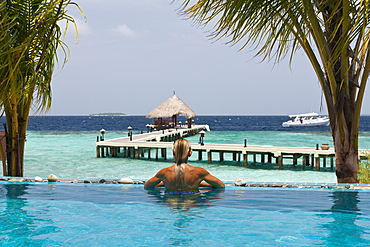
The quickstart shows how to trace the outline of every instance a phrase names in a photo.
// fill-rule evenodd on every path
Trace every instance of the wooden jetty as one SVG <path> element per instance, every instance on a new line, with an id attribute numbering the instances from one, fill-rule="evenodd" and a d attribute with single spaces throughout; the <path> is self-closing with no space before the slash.
<path id="1" fill-rule="evenodd" d="M 215 144 L 207 143 L 203 144 L 197 143 L 192 143 L 191 145 L 193 152 L 198 154 L 198 160 L 203 160 L 203 153 L 207 154 L 208 163 L 212 163 L 212 154 L 218 153 L 219 161 L 223 162 L 226 153 L 231 153 L 234 161 L 241 162 L 241 157 L 244 166 L 248 168 L 248 156 L 252 156 L 255 164 L 258 156 L 261 163 L 278 163 L 279 169 L 283 169 L 284 160 L 288 159 L 293 160 L 293 165 L 297 165 L 299 160 L 302 165 L 303 170 L 310 165 L 314 166 L 318 172 L 321 166 L 326 168 L 328 159 L 330 162 L 330 167 L 333 168 L 335 155 L 333 147 L 327 150 L 323 150 L 313 147 L 278 147 L 266 145 L 227 144 Z M 197 134 L 203 130 L 209 130 L 208 125 L 192 125 L 191 128 L 185 128 L 169 129 L 140 134 L 132 136 L 131 142 L 129 137 L 125 137 L 96 142 L 96 149 L 97 157 L 103 157 L 107 156 L 118 157 L 118 153 L 123 152 L 123 157 L 130 157 L 138 159 L 145 157 L 145 153 L 148 159 L 167 159 L 167 149 L 172 149 L 174 141 L 180 138 L 187 137 Z M 359 150 L 359 159 L 365 159 L 364 150 Z M 155 150 L 154 154 L 150 151 Z"/>

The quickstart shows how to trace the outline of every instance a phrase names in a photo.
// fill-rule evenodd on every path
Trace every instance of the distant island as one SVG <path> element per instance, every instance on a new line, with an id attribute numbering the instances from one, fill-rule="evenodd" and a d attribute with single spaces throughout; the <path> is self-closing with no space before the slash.
<path id="1" fill-rule="evenodd" d="M 127 116 L 127 114 L 121 113 L 100 113 L 96 114 L 89 114 L 89 116 Z"/>

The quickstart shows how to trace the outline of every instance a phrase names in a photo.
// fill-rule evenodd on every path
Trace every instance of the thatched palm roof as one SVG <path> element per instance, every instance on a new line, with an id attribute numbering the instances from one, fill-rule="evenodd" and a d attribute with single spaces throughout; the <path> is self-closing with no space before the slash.
<path id="1" fill-rule="evenodd" d="M 153 110 L 145 117 L 148 118 L 170 118 L 174 116 L 183 115 L 187 118 L 194 118 L 196 115 L 194 111 L 190 108 L 180 99 L 174 94 L 171 98 L 168 99 Z"/>

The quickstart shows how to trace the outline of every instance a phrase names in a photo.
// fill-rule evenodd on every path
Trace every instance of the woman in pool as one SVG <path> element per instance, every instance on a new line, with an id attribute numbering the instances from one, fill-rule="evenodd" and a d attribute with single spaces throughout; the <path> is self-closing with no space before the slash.
<path id="1" fill-rule="evenodd" d="M 211 174 L 206 170 L 202 168 L 189 165 L 187 162 L 192 153 L 190 144 L 187 140 L 183 139 L 179 139 L 174 145 L 173 152 L 175 164 L 167 168 L 161 170 L 152 178 L 148 180 L 145 184 L 144 188 L 151 188 L 159 186 L 165 186 L 166 190 L 166 194 L 180 195 L 184 195 L 193 194 L 199 193 L 199 187 L 203 187 L 224 188 L 225 186 L 223 182 Z"/>

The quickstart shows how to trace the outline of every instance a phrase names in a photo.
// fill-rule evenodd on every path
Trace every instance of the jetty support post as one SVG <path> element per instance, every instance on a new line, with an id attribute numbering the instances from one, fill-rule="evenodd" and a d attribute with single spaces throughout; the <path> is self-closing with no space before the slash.
<path id="1" fill-rule="evenodd" d="M 104 147 L 99 148 L 101 149 L 101 157 L 105 157 L 105 152 Z"/>
<path id="2" fill-rule="evenodd" d="M 314 155 L 315 159 L 315 165 L 316 171 L 320 171 L 320 158 L 318 154 L 316 154 Z"/>
<path id="3" fill-rule="evenodd" d="M 97 158 L 100 158 L 100 147 L 98 146 L 96 146 L 96 150 Z"/>
<path id="4" fill-rule="evenodd" d="M 202 150 L 198 150 L 198 160 L 201 161 L 202 159 Z"/>
<path id="5" fill-rule="evenodd" d="M 138 146 L 135 146 L 134 152 L 135 156 L 136 159 L 140 159 L 140 148 L 139 150 Z"/>
<path id="6" fill-rule="evenodd" d="M 296 154 L 294 154 L 293 157 L 293 166 L 296 166 L 298 162 L 297 161 L 298 159 Z"/>
<path id="7" fill-rule="evenodd" d="M 162 148 L 161 150 L 162 158 L 164 158 L 164 160 L 167 160 L 167 152 L 166 148 Z"/>
<path id="8" fill-rule="evenodd" d="M 306 160 L 306 155 L 303 155 L 302 160 L 302 170 L 305 170 L 307 159 Z"/>
<path id="9" fill-rule="evenodd" d="M 313 154 L 311 154 L 311 163 L 312 167 L 314 167 L 315 161 L 315 155 Z"/>
<path id="10" fill-rule="evenodd" d="M 212 163 L 212 154 L 211 150 L 206 150 L 208 154 L 208 163 Z"/>
<path id="11" fill-rule="evenodd" d="M 156 160 L 158 160 L 158 148 L 156 148 Z"/>
<path id="12" fill-rule="evenodd" d="M 309 155 L 306 155 L 304 156 L 306 161 L 306 166 L 309 166 L 310 165 L 309 160 Z"/>
<path id="13" fill-rule="evenodd" d="M 279 169 L 283 169 L 283 156 L 281 152 L 276 152 L 275 154 L 274 152 L 274 157 L 276 157 L 278 162 Z"/>
<path id="14" fill-rule="evenodd" d="M 224 152 L 223 151 L 219 151 L 220 162 L 223 162 L 224 160 Z"/>
<path id="15" fill-rule="evenodd" d="M 279 168 L 280 169 L 282 170 L 283 168 L 283 157 L 281 154 L 278 158 L 278 162 Z"/>
<path id="16" fill-rule="evenodd" d="M 334 166 L 334 158 L 332 155 L 330 158 L 331 170 L 333 170 Z"/>
<path id="17" fill-rule="evenodd" d="M 246 167 L 248 167 L 248 152 L 246 151 L 242 151 L 243 157 L 243 165 Z"/>

